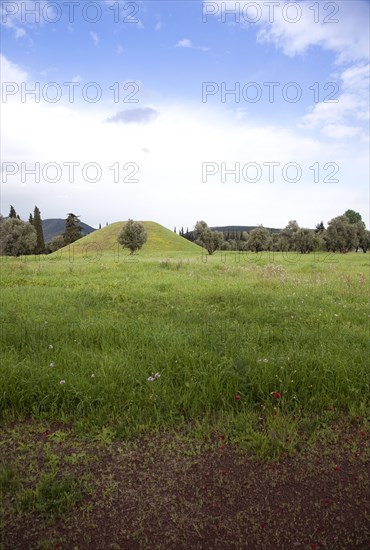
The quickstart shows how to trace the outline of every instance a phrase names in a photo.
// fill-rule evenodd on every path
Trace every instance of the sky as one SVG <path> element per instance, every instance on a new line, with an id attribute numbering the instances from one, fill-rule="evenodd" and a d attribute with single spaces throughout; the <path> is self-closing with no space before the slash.
<path id="1" fill-rule="evenodd" d="M 327 2 L 160 0 L 115 1 L 61 0 L 3 0 L 0 6 L 1 26 L 1 201 L 0 212 L 7 217 L 11 204 L 25 221 L 37 204 L 43 218 L 64 218 L 71 211 L 91 226 L 130 219 L 158 222 L 168 228 L 193 227 L 197 220 L 205 220 L 209 226 L 236 225 L 259 225 L 281 228 L 294 218 L 301 227 L 312 227 L 352 209 L 359 212 L 369 228 L 369 1 L 359 0 Z"/>

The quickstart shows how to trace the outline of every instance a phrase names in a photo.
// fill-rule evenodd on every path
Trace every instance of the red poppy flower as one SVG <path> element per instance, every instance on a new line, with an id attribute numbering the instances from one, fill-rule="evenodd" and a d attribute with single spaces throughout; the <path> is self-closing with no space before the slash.
<path id="1" fill-rule="evenodd" d="M 236 394 L 234 397 L 235 400 L 238 401 L 241 399 L 240 395 Z"/>
<path id="2" fill-rule="evenodd" d="M 278 392 L 273 392 L 273 396 L 277 399 L 279 399 L 281 396 L 282 395 Z"/>
<path id="3" fill-rule="evenodd" d="M 336 471 L 341 471 L 342 469 L 340 465 L 336 465 L 335 468 Z"/>
<path id="4" fill-rule="evenodd" d="M 262 530 L 263 529 L 265 528 L 266 524 L 262 522 L 259 524 L 259 526 Z"/>
<path id="5" fill-rule="evenodd" d="M 315 543 L 311 543 L 310 546 L 313 550 L 316 550 L 318 547 L 319 546 Z"/>
<path id="6" fill-rule="evenodd" d="M 220 439 L 223 440 L 225 439 L 225 435 L 223 433 L 221 436 L 220 434 Z"/>
<path id="7" fill-rule="evenodd" d="M 363 431 L 361 431 L 359 432 L 361 437 L 365 437 L 366 433 Z"/>
<path id="8" fill-rule="evenodd" d="M 225 449 L 225 445 L 221 445 L 220 448 L 221 449 Z"/>

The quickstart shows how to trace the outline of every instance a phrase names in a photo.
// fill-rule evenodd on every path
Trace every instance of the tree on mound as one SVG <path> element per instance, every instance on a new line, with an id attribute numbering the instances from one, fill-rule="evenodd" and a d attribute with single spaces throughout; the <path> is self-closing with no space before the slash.
<path id="1" fill-rule="evenodd" d="M 72 213 L 69 213 L 65 222 L 65 229 L 63 234 L 64 244 L 66 245 L 70 244 L 74 242 L 82 237 L 82 235 L 79 217 Z"/>
<path id="2" fill-rule="evenodd" d="M 121 230 L 118 236 L 118 241 L 124 248 L 128 248 L 130 250 L 130 254 L 134 254 L 137 250 L 141 249 L 147 240 L 147 234 L 143 225 L 139 222 L 129 219 L 125 226 Z"/>

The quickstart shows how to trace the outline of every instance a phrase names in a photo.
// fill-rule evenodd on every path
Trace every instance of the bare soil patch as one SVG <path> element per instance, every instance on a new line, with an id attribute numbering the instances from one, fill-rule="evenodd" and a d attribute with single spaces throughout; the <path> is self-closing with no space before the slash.
<path id="1" fill-rule="evenodd" d="M 134 441 L 85 441 L 75 438 L 67 425 L 24 422 L 6 426 L 1 431 L 1 463 L 7 474 L 2 476 L 2 550 L 33 549 L 178 549 L 291 549 L 364 549 L 370 547 L 369 498 L 369 437 L 358 422 L 347 426 L 334 426 L 313 444 L 307 444 L 303 453 L 294 457 L 281 456 L 278 461 L 260 461 L 230 445 L 222 433 L 213 434 L 210 441 L 202 442 L 183 432 L 158 432 Z M 52 471 L 55 475 L 56 495 L 36 490 L 41 478 Z M 65 508 L 65 498 L 58 491 L 58 480 L 73 479 Z"/>

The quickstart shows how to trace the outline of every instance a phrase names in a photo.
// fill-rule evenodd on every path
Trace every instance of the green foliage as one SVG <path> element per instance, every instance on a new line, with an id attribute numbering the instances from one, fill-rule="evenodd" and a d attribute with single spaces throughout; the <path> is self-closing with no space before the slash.
<path id="1" fill-rule="evenodd" d="M 19 503 L 21 510 L 39 512 L 59 516 L 68 511 L 74 505 L 81 500 L 83 496 L 80 484 L 77 479 L 70 475 L 64 475 L 58 479 L 56 471 L 44 475 L 39 481 L 34 489 L 29 489 L 23 492 L 19 499 Z"/>
<path id="2" fill-rule="evenodd" d="M 334 218 L 328 222 L 328 226 L 324 237 L 328 250 L 335 252 L 347 253 L 358 246 L 358 240 L 357 236 L 356 225 L 350 222 L 347 216 L 343 215 Z"/>
<path id="3" fill-rule="evenodd" d="M 249 235 L 247 243 L 248 249 L 258 253 L 264 250 L 269 250 L 271 243 L 271 237 L 269 232 L 265 227 L 260 226 L 252 230 Z"/>
<path id="4" fill-rule="evenodd" d="M 314 233 L 311 229 L 301 228 L 296 232 L 294 242 L 295 246 L 295 250 L 299 251 L 301 253 L 307 253 L 312 252 L 315 248 L 315 244 Z"/>
<path id="5" fill-rule="evenodd" d="M 211 255 L 219 249 L 221 248 L 223 241 L 223 234 L 218 231 L 212 231 L 204 221 L 197 221 L 194 228 L 194 235 L 196 240 L 195 242 L 203 247 L 207 250 L 209 255 Z"/>
<path id="6" fill-rule="evenodd" d="M 325 230 L 325 226 L 322 220 L 320 223 L 316 224 L 315 229 L 315 233 L 319 233 L 320 234 L 324 232 Z"/>
<path id="7" fill-rule="evenodd" d="M 54 237 L 51 242 L 48 243 L 46 248 L 48 252 L 52 253 L 64 247 L 65 245 L 64 239 L 63 235 L 59 235 L 55 237 Z"/>
<path id="8" fill-rule="evenodd" d="M 16 218 L 12 217 L 1 221 L 0 226 L 0 252 L 2 255 L 17 256 L 30 254 L 34 252 L 36 246 L 37 238 L 36 231 L 33 226 Z"/>
<path id="9" fill-rule="evenodd" d="M 45 243 L 44 239 L 42 223 L 41 216 L 39 208 L 35 205 L 32 224 L 36 231 L 37 243 L 36 241 L 35 253 L 38 254 L 42 254 L 45 250 Z"/>
<path id="10" fill-rule="evenodd" d="M 72 213 L 69 213 L 65 221 L 65 229 L 63 234 L 64 244 L 66 245 L 71 244 L 81 238 L 82 235 L 79 217 Z"/>
<path id="11" fill-rule="evenodd" d="M 295 250 L 295 236 L 299 229 L 299 225 L 295 220 L 291 220 L 288 224 L 284 229 L 280 231 L 279 236 L 279 240 L 278 249 L 284 251 Z"/>
<path id="12" fill-rule="evenodd" d="M 138 250 L 146 243 L 147 239 L 147 234 L 144 227 L 142 223 L 129 219 L 127 223 L 123 227 L 121 231 L 118 236 L 118 241 L 124 248 L 128 248 L 131 254 L 133 254 Z"/>
<path id="13" fill-rule="evenodd" d="M 344 214 L 350 224 L 357 224 L 357 223 L 362 221 L 362 219 L 361 215 L 357 212 L 353 211 L 355 210 L 348 209 Z"/>
<path id="14" fill-rule="evenodd" d="M 361 228 L 359 232 L 359 246 L 365 254 L 370 247 L 370 231 L 365 229 Z"/>
<path id="15" fill-rule="evenodd" d="M 9 215 L 8 217 L 13 219 L 17 218 L 17 215 L 14 207 L 11 204 L 10 209 Z"/>
<path id="16" fill-rule="evenodd" d="M 18 487 L 20 483 L 19 473 L 12 465 L 8 464 L 0 463 L 0 491 L 4 493 L 7 492 L 11 492 L 15 491 Z"/>

